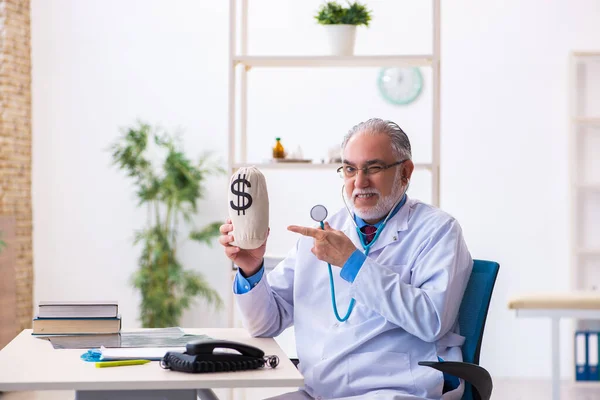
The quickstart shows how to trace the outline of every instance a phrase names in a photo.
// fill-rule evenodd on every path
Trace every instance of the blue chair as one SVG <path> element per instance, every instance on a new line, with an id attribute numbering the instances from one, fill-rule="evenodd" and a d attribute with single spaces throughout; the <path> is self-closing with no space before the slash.
<path id="1" fill-rule="evenodd" d="M 450 381 L 452 376 L 465 379 L 465 389 L 462 400 L 490 400 L 493 385 L 490 374 L 483 368 L 479 366 L 479 357 L 486 319 L 492 294 L 499 268 L 499 263 L 481 260 L 474 260 L 473 269 L 462 300 L 458 315 L 460 334 L 465 337 L 465 342 L 462 347 L 463 362 L 450 362 L 442 361 L 438 362 L 422 361 L 419 365 L 431 367 L 444 373 L 445 381 Z"/>

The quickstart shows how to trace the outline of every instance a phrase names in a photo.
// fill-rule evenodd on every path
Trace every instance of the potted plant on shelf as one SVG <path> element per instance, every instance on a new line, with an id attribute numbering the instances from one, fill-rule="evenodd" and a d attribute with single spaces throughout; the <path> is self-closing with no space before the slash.
<path id="1" fill-rule="evenodd" d="M 197 163 L 192 162 L 184 153 L 178 140 L 167 133 L 143 123 L 138 124 L 123 131 L 123 135 L 110 147 L 113 163 L 127 174 L 134 182 L 139 204 L 147 208 L 147 225 L 135 235 L 135 244 L 141 243 L 142 251 L 138 261 L 139 266 L 132 279 L 133 286 L 141 292 L 141 320 L 143 327 L 163 327 L 178 326 L 180 317 L 195 298 L 200 297 L 219 308 L 223 302 L 200 273 L 184 268 L 177 256 L 178 235 L 181 222 L 189 224 L 193 215 L 197 210 L 197 203 L 205 191 L 203 183 L 208 174 L 224 172 L 220 167 L 208 164 L 208 155 L 203 156 Z M 192 230 L 189 239 L 208 244 L 219 234 L 218 229 L 222 222 L 214 222 L 199 230 Z"/>
<path id="2" fill-rule="evenodd" d="M 356 26 L 363 25 L 368 27 L 371 20 L 371 12 L 363 5 L 357 2 L 350 3 L 345 7 L 335 1 L 330 1 L 321 5 L 315 17 L 318 23 L 324 26 L 328 33 L 331 51 L 333 55 L 345 56 L 349 56 L 353 54 L 356 34 Z"/>

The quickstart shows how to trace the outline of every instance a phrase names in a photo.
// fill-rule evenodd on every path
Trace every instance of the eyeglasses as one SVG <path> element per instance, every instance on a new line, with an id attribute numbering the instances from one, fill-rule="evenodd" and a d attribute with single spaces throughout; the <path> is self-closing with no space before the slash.
<path id="1" fill-rule="evenodd" d="M 388 165 L 375 164 L 363 167 L 364 168 L 358 168 L 354 166 L 348 165 L 343 165 L 337 169 L 338 174 L 343 178 L 351 178 L 356 176 L 360 169 L 364 175 L 369 176 L 375 175 L 383 171 L 395 166 L 399 165 L 408 160 L 409 159 L 405 159 Z"/>

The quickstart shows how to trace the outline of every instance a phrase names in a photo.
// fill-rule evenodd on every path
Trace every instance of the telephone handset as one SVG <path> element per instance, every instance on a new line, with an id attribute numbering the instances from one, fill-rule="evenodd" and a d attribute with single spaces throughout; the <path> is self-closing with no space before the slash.
<path id="1" fill-rule="evenodd" d="M 264 355 L 263 351 L 255 347 L 245 344 L 231 341 L 219 340 L 200 340 L 191 342 L 186 345 L 186 353 L 191 355 L 212 354 L 214 350 L 219 348 L 235 350 L 246 356 L 262 358 Z"/>
<path id="2" fill-rule="evenodd" d="M 260 368 L 268 364 L 271 368 L 275 368 L 278 364 L 279 360 L 277 356 L 265 356 L 263 351 L 255 347 L 241 343 L 223 340 L 199 340 L 187 343 L 186 348 L 186 352 L 182 353 L 172 352 L 167 352 L 163 358 L 160 364 L 162 368 L 178 371 L 195 373 L 218 372 L 237 371 Z M 234 350 L 241 354 L 236 354 L 229 352 L 215 352 L 216 349 L 223 349 Z"/>

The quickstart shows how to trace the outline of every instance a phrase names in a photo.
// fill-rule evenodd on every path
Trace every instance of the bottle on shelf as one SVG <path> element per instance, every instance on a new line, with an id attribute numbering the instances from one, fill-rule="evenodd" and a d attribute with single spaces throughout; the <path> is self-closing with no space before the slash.
<path id="1" fill-rule="evenodd" d="M 284 159 L 285 157 L 285 151 L 283 146 L 279 137 L 276 137 L 276 143 L 274 147 L 273 148 L 273 152 L 272 152 L 274 160 L 275 159 Z"/>

